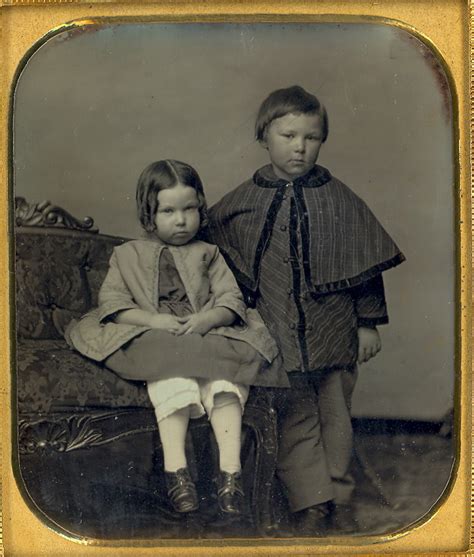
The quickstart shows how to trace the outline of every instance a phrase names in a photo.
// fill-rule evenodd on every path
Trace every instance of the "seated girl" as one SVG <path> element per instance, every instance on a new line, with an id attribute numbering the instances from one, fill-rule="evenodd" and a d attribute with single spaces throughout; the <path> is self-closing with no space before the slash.
<path id="1" fill-rule="evenodd" d="M 189 474 L 185 451 L 185 439 L 190 419 L 207 414 L 218 444 L 220 470 L 217 480 L 217 494 L 220 512 L 236 516 L 242 512 L 243 496 L 240 455 L 242 415 L 251 385 L 274 387 L 288 386 L 286 374 L 282 369 L 277 347 L 256 311 L 247 309 L 233 275 L 216 247 L 199 239 L 207 223 L 207 209 L 201 180 L 193 167 L 175 160 L 161 160 L 146 167 L 139 178 L 136 195 L 139 218 L 146 235 L 144 239 L 129 241 L 114 249 L 107 274 L 99 294 L 99 306 L 70 327 L 67 333 L 71 344 L 84 355 L 99 361 L 125 379 L 146 381 L 149 396 L 154 407 L 163 449 L 167 491 L 171 505 L 176 512 L 187 513 L 199 508 L 196 488 Z"/>

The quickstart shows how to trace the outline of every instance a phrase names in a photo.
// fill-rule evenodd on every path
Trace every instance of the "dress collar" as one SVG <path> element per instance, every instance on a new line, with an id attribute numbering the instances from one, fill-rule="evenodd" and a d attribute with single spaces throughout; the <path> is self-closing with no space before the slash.
<path id="1" fill-rule="evenodd" d="M 296 186 L 309 187 L 318 187 L 323 185 L 331 179 L 331 174 L 327 169 L 316 164 L 308 173 L 293 180 L 292 184 Z M 277 176 L 270 163 L 256 171 L 253 177 L 254 183 L 261 187 L 274 188 L 284 186 L 289 182 Z"/>

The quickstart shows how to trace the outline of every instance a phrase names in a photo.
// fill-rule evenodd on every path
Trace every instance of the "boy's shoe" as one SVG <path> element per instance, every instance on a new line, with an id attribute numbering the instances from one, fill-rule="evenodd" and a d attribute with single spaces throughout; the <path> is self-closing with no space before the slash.
<path id="1" fill-rule="evenodd" d="M 182 513 L 186 513 L 194 511 L 198 509 L 198 499 L 195 485 L 191 478 L 191 477 L 187 468 L 182 468 L 174 472 L 165 472 L 165 478 L 168 497 L 173 508 L 177 512 Z"/>
<path id="2" fill-rule="evenodd" d="M 220 471 L 217 480 L 217 495 L 219 510 L 224 514 L 237 516 L 242 515 L 244 494 L 241 479 L 241 472 L 231 473 Z"/>
<path id="3" fill-rule="evenodd" d="M 327 536 L 330 524 L 331 506 L 327 503 L 323 503 L 321 504 L 315 505 L 294 514 L 295 520 L 294 532 L 295 536 L 316 537 L 320 537 Z"/>

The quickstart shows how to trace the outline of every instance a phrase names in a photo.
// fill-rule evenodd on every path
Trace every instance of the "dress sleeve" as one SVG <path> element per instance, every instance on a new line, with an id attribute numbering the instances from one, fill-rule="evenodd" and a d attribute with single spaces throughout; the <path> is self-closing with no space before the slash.
<path id="1" fill-rule="evenodd" d="M 359 327 L 375 327 L 379 325 L 388 323 L 388 316 L 385 297 L 383 279 L 381 273 L 373 278 L 353 288 L 351 292 L 353 298 L 355 310 Z"/>
<path id="2" fill-rule="evenodd" d="M 102 285 L 99 291 L 98 298 L 99 306 L 98 311 L 98 315 L 100 322 L 112 317 L 118 312 L 123 310 L 137 308 L 139 307 L 134 300 L 132 295 L 123 278 L 118 265 L 115 249 L 109 262 L 109 269 Z"/>
<path id="3" fill-rule="evenodd" d="M 246 311 L 246 307 L 243 300 L 243 296 L 234 276 L 216 245 L 214 254 L 210 262 L 208 270 L 210 283 L 210 289 L 215 300 L 214 307 L 225 307 L 236 313 L 243 322 L 247 322 Z"/>

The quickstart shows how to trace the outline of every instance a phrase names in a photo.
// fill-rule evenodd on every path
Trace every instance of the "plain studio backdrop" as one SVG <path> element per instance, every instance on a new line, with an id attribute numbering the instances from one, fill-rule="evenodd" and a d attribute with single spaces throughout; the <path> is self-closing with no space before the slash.
<path id="1" fill-rule="evenodd" d="M 424 44 L 404 30 L 381 24 L 184 24 L 128 23 L 63 32 L 49 39 L 31 56 L 18 80 L 14 106 L 14 193 L 34 203 L 47 199 L 78 217 L 91 216 L 102 233 L 136 238 L 140 233 L 135 214 L 134 196 L 138 176 L 147 163 L 164 158 L 176 158 L 194 165 L 202 177 L 210 205 L 268 161 L 267 154 L 252 137 L 255 117 L 261 101 L 274 89 L 299 84 L 317 95 L 329 110 L 329 136 L 318 161 L 364 199 L 408 258 L 404 264 L 384 274 L 391 324 L 380 327 L 384 350 L 361 369 L 352 407 L 355 416 L 440 420 L 452 406 L 455 377 L 455 175 L 451 91 L 437 58 Z"/>

